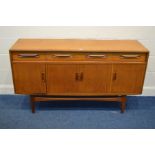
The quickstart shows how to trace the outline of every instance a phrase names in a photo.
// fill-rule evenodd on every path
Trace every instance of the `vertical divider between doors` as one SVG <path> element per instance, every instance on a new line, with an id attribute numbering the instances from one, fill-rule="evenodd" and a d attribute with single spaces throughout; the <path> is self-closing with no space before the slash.
<path id="1" fill-rule="evenodd" d="M 47 95 L 47 76 L 48 78 L 47 65 L 49 64 L 45 63 L 44 65 L 45 69 L 45 89 Z"/>
<path id="2" fill-rule="evenodd" d="M 81 68 L 81 64 L 76 64 L 76 71 L 79 75 L 81 69 L 79 68 Z M 81 83 L 77 82 L 76 81 L 77 87 L 77 92 L 79 92 Z"/>

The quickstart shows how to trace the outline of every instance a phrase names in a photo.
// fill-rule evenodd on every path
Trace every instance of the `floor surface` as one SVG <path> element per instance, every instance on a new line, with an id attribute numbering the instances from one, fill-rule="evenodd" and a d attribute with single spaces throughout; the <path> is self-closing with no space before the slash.
<path id="1" fill-rule="evenodd" d="M 150 129 L 155 128 L 155 97 L 137 96 L 132 96 L 128 97 L 126 112 L 124 114 L 120 113 L 119 103 L 115 102 L 103 102 L 97 101 L 99 102 L 91 101 L 61 101 L 41 102 L 36 104 L 36 113 L 32 114 L 30 109 L 29 98 L 28 96 L 18 95 L 0 95 L 0 128 L 7 129 L 40 129 L 38 128 L 45 129 Z"/>

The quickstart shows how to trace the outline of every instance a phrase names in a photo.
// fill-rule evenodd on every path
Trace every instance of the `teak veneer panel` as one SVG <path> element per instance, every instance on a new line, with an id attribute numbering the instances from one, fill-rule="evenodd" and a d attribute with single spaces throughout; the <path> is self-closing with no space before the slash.
<path id="1" fill-rule="evenodd" d="M 14 63 L 13 66 L 13 72 L 14 78 L 15 92 L 18 94 L 45 94 L 46 92 L 45 75 L 45 66 L 44 64 L 34 63 Z"/>
<path id="2" fill-rule="evenodd" d="M 111 64 L 94 64 L 86 65 L 88 64 L 83 65 L 75 64 L 71 65 L 69 64 L 48 64 L 46 69 L 47 73 L 47 94 L 49 95 L 70 94 L 76 94 L 80 93 L 84 95 L 93 94 L 99 95 L 102 94 L 106 93 L 110 93 L 110 87 L 109 83 L 111 82 L 112 66 Z"/>
<path id="3" fill-rule="evenodd" d="M 147 49 L 139 42 L 135 40 L 93 40 L 75 39 L 20 39 L 11 47 L 10 51 L 45 51 L 43 52 L 50 51 L 63 51 L 61 52 L 70 51 L 92 52 L 135 52 L 148 52 L 148 49 Z"/>
<path id="4" fill-rule="evenodd" d="M 115 74 L 116 78 L 112 81 L 111 92 L 111 93 L 115 93 L 124 94 L 124 93 L 129 94 L 131 93 L 136 94 L 141 94 L 142 92 L 143 85 L 144 79 L 145 74 L 146 64 L 117 64 L 113 65 L 113 74 Z"/>
<path id="5" fill-rule="evenodd" d="M 77 93 L 78 90 L 77 85 L 77 76 L 76 78 L 77 70 L 77 65 L 71 65 L 67 64 L 61 65 L 58 64 L 54 65 L 48 64 L 47 67 L 46 72 L 47 70 L 47 94 L 54 94 L 71 93 Z"/>

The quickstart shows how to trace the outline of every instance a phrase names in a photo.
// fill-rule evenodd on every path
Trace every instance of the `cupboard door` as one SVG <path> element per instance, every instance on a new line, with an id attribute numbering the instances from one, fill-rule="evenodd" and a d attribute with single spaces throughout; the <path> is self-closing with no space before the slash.
<path id="1" fill-rule="evenodd" d="M 34 63 L 13 63 L 13 72 L 15 88 L 15 92 L 18 94 L 42 94 L 46 93 L 45 72 L 45 66 L 44 64 Z"/>
<path id="2" fill-rule="evenodd" d="M 48 64 L 47 67 L 47 94 L 52 95 L 52 94 L 61 95 L 65 94 L 70 95 L 70 93 L 77 93 L 78 86 L 77 79 L 77 65 L 65 64 Z"/>
<path id="3" fill-rule="evenodd" d="M 111 77 L 112 71 L 112 65 L 110 64 L 87 64 L 85 65 L 79 65 L 79 71 L 81 78 L 80 76 L 79 87 L 79 92 L 80 92 L 87 95 L 87 94 L 94 95 L 102 95 L 110 92 Z"/>
<path id="4" fill-rule="evenodd" d="M 112 93 L 125 94 L 137 94 L 142 93 L 142 90 L 144 78 L 146 65 L 144 64 L 114 64 L 113 67 L 113 75 L 112 86 L 112 90 L 111 88 Z"/>

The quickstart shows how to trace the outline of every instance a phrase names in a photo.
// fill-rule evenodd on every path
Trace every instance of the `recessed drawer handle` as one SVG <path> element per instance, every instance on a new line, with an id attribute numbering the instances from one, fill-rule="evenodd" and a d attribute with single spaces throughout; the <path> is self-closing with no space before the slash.
<path id="1" fill-rule="evenodd" d="M 18 54 L 18 57 L 22 58 L 26 58 L 39 57 L 39 54 Z"/>
<path id="2" fill-rule="evenodd" d="M 121 55 L 122 58 L 136 58 L 140 57 L 140 55 Z"/>
<path id="3" fill-rule="evenodd" d="M 72 57 L 72 55 L 68 54 L 55 54 L 54 57 L 58 57 L 63 58 Z"/>
<path id="4" fill-rule="evenodd" d="M 98 55 L 92 54 L 87 56 L 89 57 L 87 58 L 105 58 L 107 56 L 103 55 Z"/>

